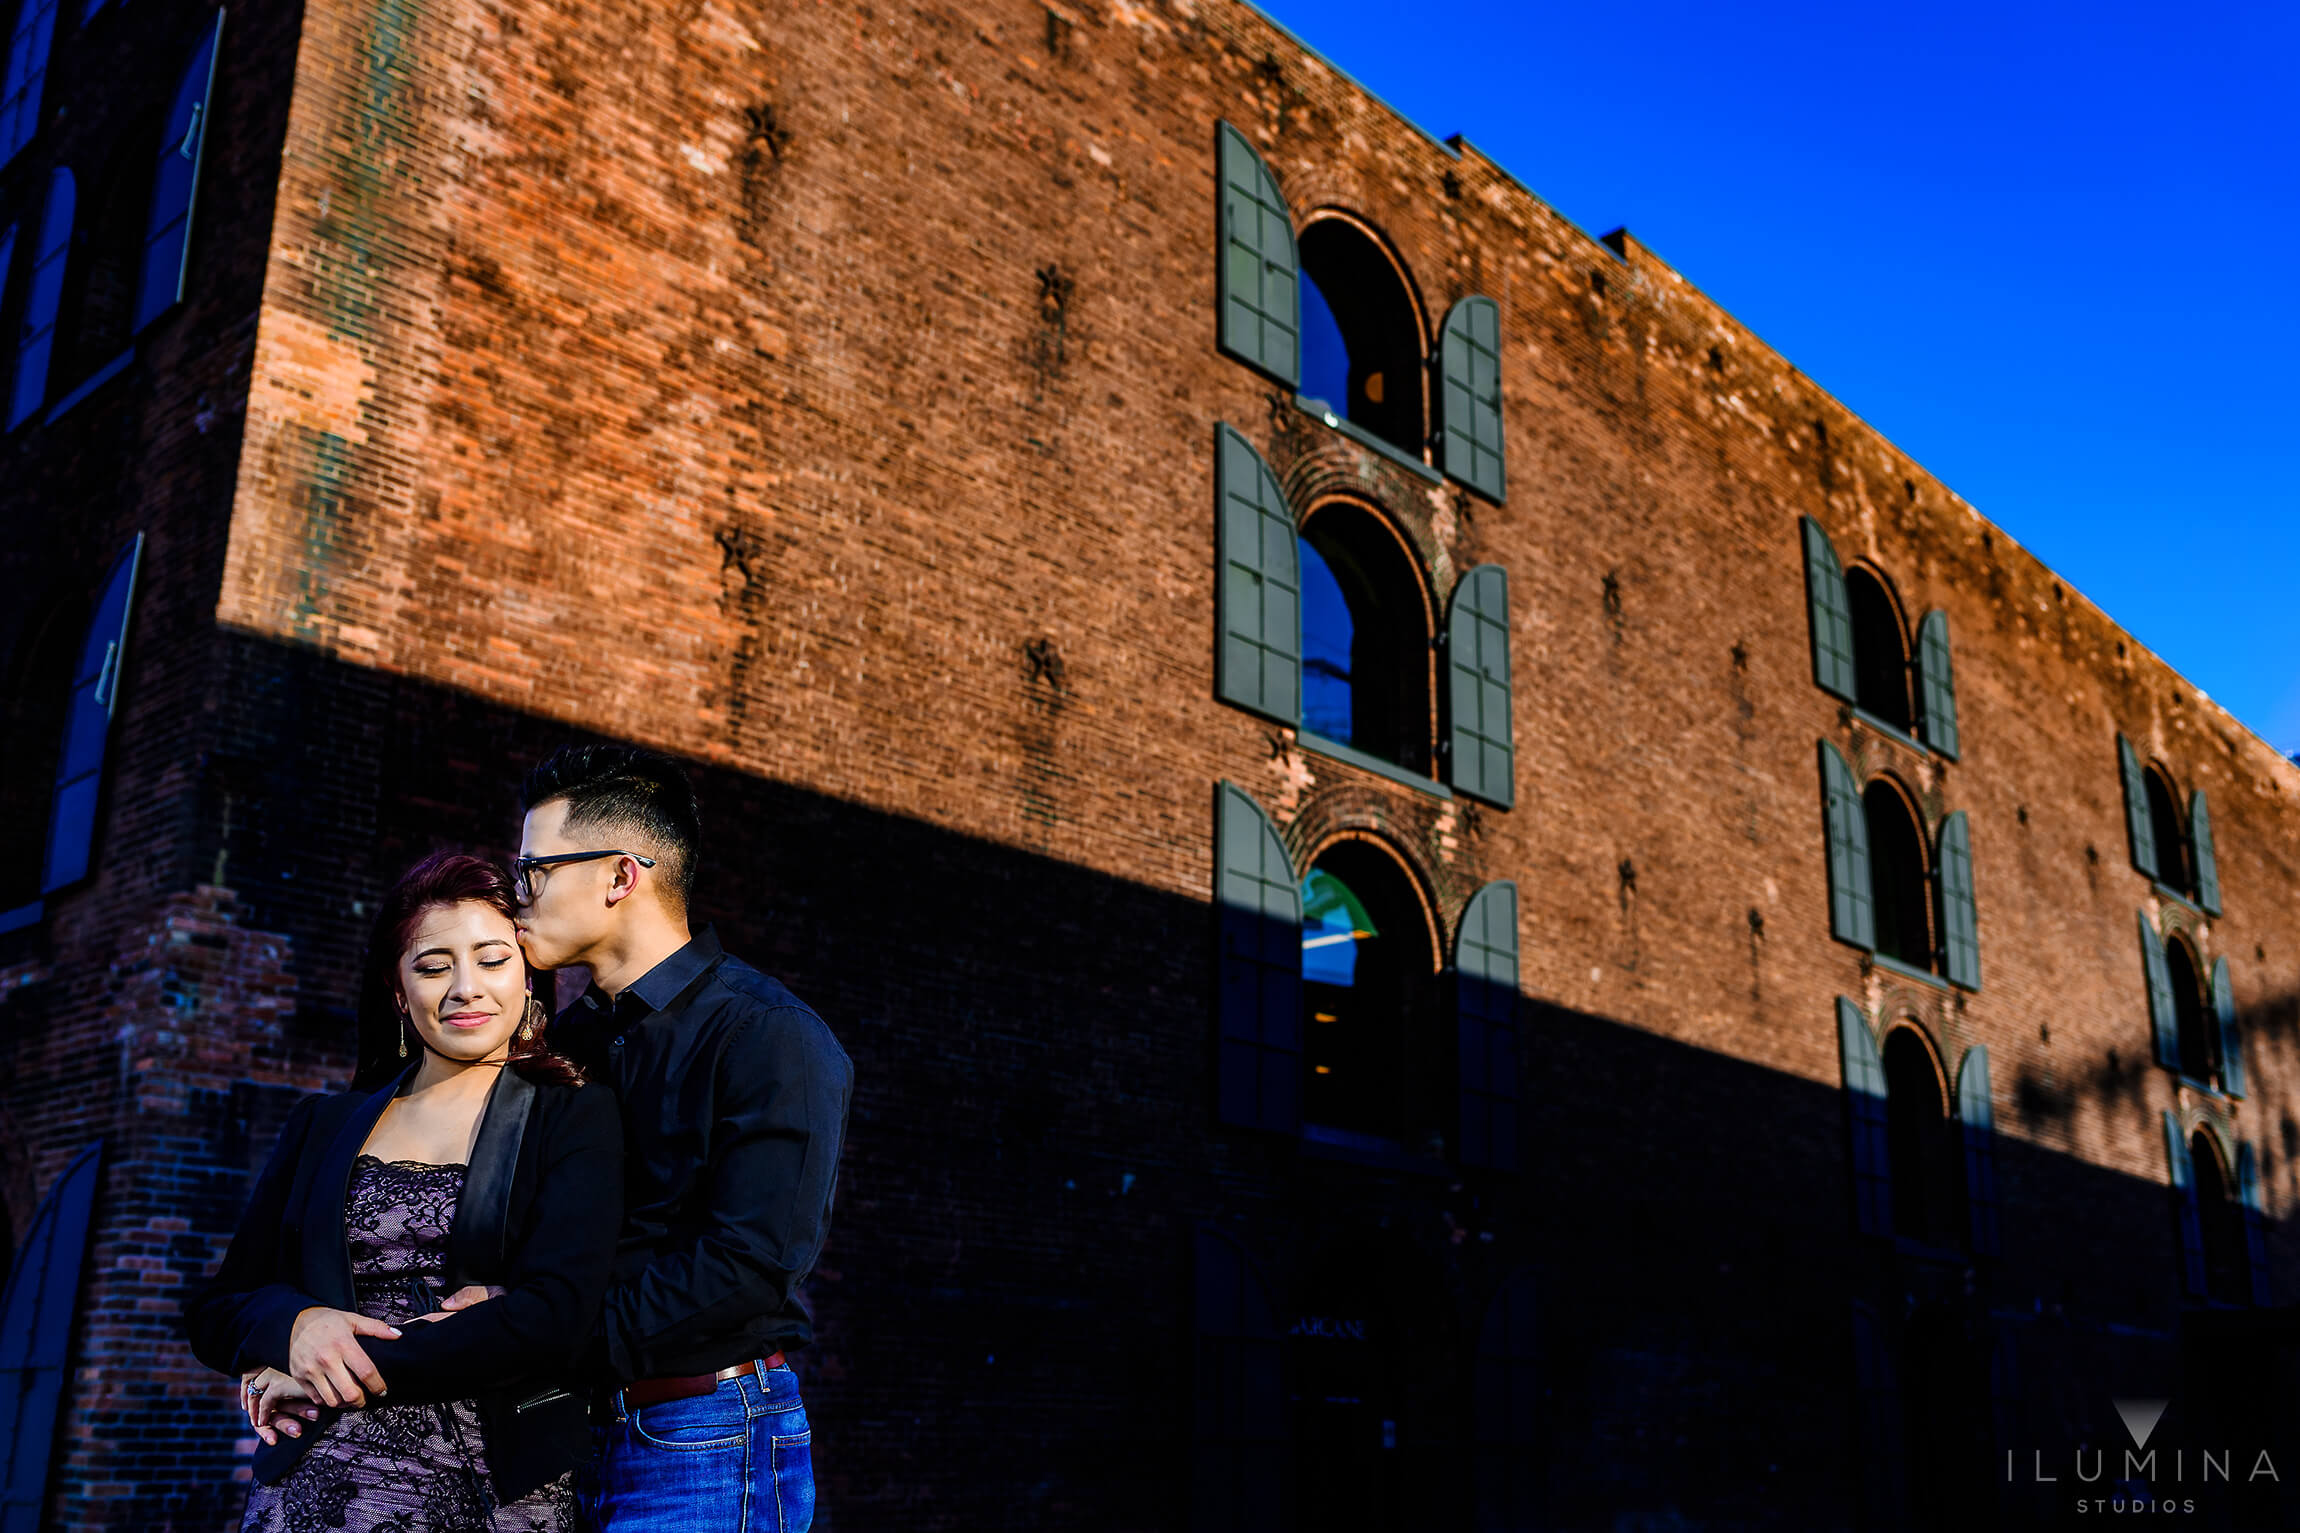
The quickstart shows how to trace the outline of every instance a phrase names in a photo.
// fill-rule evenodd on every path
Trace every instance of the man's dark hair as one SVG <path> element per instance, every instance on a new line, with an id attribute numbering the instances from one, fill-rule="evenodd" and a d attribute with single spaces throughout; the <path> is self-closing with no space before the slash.
<path id="1" fill-rule="evenodd" d="M 522 787 L 522 806 L 527 812 L 555 799 L 567 802 L 566 833 L 598 832 L 645 843 L 634 848 L 658 859 L 654 872 L 666 902 L 684 911 L 692 883 L 699 840 L 699 813 L 694 789 L 677 760 L 661 753 L 624 744 L 564 745 L 528 773 Z"/>

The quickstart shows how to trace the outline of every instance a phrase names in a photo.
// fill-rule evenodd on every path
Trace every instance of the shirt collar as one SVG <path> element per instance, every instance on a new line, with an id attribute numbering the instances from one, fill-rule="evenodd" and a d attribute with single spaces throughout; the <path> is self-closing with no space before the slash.
<path id="1" fill-rule="evenodd" d="M 706 926 L 686 943 L 627 987 L 623 994 L 635 1000 L 611 999 L 594 982 L 589 999 L 600 1009 L 615 1010 L 639 1004 L 649 1013 L 664 1010 L 686 990 L 693 980 L 721 956 L 723 949 L 713 926 Z"/>

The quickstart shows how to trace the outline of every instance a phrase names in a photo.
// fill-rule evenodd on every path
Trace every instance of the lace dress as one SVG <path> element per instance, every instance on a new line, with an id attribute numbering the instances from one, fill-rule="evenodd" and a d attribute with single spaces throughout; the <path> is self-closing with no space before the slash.
<path id="1" fill-rule="evenodd" d="M 569 1533 L 583 1525 L 572 1475 L 563 1476 L 505 1507 L 494 1504 L 476 1409 L 469 1400 L 437 1405 L 382 1405 L 338 1413 L 323 1426 L 304 1457 L 276 1486 L 252 1485 L 241 1533 L 334 1533 Z M 355 1165 L 345 1217 L 358 1311 L 396 1324 L 433 1309 L 442 1284 L 448 1239 L 463 1182 L 465 1166 L 383 1161 L 361 1154 Z"/>

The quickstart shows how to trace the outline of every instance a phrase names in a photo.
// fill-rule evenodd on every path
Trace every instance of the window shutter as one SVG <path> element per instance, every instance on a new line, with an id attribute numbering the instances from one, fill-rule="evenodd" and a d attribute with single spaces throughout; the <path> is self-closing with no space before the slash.
<path id="1" fill-rule="evenodd" d="M 1843 754 L 1825 739 L 1819 745 L 1828 854 L 1827 863 L 1833 936 L 1869 951 L 1876 945 L 1866 821 L 1857 784 Z"/>
<path id="2" fill-rule="evenodd" d="M 1926 614 L 1919 629 L 1919 679 L 1923 711 L 1922 732 L 1926 744 L 1945 757 L 1956 759 L 1959 749 L 1957 713 L 1946 613 L 1937 609 Z"/>
<path id="3" fill-rule="evenodd" d="M 1849 703 L 1857 698 L 1850 608 L 1843 571 L 1829 538 L 1813 518 L 1802 518 L 1815 677 L 1820 687 Z"/>
<path id="4" fill-rule="evenodd" d="M 1259 453 L 1232 427 L 1217 424 L 1215 451 L 1221 645 L 1217 661 L 1217 693 L 1222 699 L 1290 725 L 1299 725 L 1302 638 L 1299 547 L 1294 515 L 1277 479 Z"/>
<path id="5" fill-rule="evenodd" d="M 1864 1526 L 1875 1528 L 1899 1528 L 1907 1515 L 1906 1457 L 1902 1443 L 1901 1394 L 1884 1324 L 1873 1305 L 1856 1299 L 1851 1305 L 1856 1389 L 1859 1412 L 1861 1475 L 1865 1506 Z"/>
<path id="6" fill-rule="evenodd" d="M 1840 997 L 1836 1004 L 1848 1115 L 1849 1145 L 1855 1203 L 1856 1229 L 1865 1234 L 1889 1237 L 1893 1233 L 1889 1155 L 1886 1124 L 1886 1083 L 1881 1055 L 1865 1016 L 1853 1002 Z"/>
<path id="7" fill-rule="evenodd" d="M 52 802 L 42 890 L 43 896 L 78 882 L 89 873 L 108 733 L 117 702 L 143 539 L 140 532 L 114 564 L 86 636 L 74 679 Z"/>
<path id="8" fill-rule="evenodd" d="M 1446 628 L 1449 722 L 1446 744 L 1449 783 L 1459 791 L 1506 809 L 1513 803 L 1514 758 L 1507 577 L 1501 566 L 1488 564 L 1475 567 L 1462 576 L 1455 586 Z"/>
<path id="9" fill-rule="evenodd" d="M 1281 1326 L 1267 1287 L 1236 1241 L 1201 1227 L 1194 1241 L 1195 1400 L 1193 1441 L 1193 1530 L 1244 1533 L 1291 1525 L 1286 1490 L 1290 1477 L 1290 1457 L 1285 1447 L 1287 1410 L 1282 1379 Z"/>
<path id="10" fill-rule="evenodd" d="M 2246 1096 L 2246 1079 L 2243 1060 L 2241 1027 L 2233 998 L 2228 959 L 2221 957 L 2215 961 L 2211 974 L 2211 996 L 2217 1019 L 2223 1088 L 2230 1097 L 2239 1098 Z"/>
<path id="11" fill-rule="evenodd" d="M 2252 1145 L 2248 1142 L 2239 1144 L 2237 1166 L 2238 1192 L 2244 1224 L 2252 1303 L 2264 1307 L 2272 1303 L 2268 1253 L 2265 1235 L 2265 1215 L 2255 1153 Z"/>
<path id="12" fill-rule="evenodd" d="M 1970 990 L 1978 990 L 1981 983 L 1976 911 L 1967 816 L 1962 810 L 1946 816 L 1938 836 L 1937 895 L 1945 937 L 1946 976 L 1952 983 Z"/>
<path id="13" fill-rule="evenodd" d="M 8 424 L 11 429 L 36 413 L 45 400 L 51 349 L 58 314 L 74 216 L 75 186 L 71 172 L 60 168 L 51 172 L 27 295 Z"/>
<path id="14" fill-rule="evenodd" d="M 2170 984 L 2169 969 L 2163 943 L 2145 910 L 2138 913 L 2150 1013 L 2157 1064 L 2177 1071 L 2180 1067 L 2180 1045 L 2177 1016 Z"/>
<path id="15" fill-rule="evenodd" d="M 2200 1210 L 2188 1145 L 2175 1113 L 2167 1108 L 2163 1113 L 2176 1225 L 2180 1246 L 2184 1292 L 2200 1298 L 2208 1292 Z"/>
<path id="16" fill-rule="evenodd" d="M 1273 175 L 1244 136 L 1225 121 L 1217 127 L 1221 209 L 1221 262 L 1219 270 L 1219 345 L 1223 350 L 1291 387 L 1300 386 L 1300 331 L 1298 260 L 1290 213 Z"/>
<path id="17" fill-rule="evenodd" d="M 1517 1028 L 1519 961 L 1516 885 L 1506 880 L 1485 884 L 1466 905 L 1457 935 L 1455 959 L 1460 1156 L 1463 1166 L 1516 1170 L 1518 1083 Z"/>
<path id="18" fill-rule="evenodd" d="M 1504 498 L 1504 470 L 1498 303 L 1488 297 L 1471 296 L 1456 302 L 1445 320 L 1440 337 L 1438 401 L 1443 472 L 1498 503 Z"/>
<path id="19" fill-rule="evenodd" d="M 41 1525 L 53 1437 L 62 1396 L 73 1319 L 80 1286 L 92 1208 L 100 1180 L 101 1141 L 81 1150 L 39 1205 L 0 1299 L 0 1430 L 5 1432 L 6 1485 L 0 1493 L 0 1528 L 29 1530 Z"/>
<path id="20" fill-rule="evenodd" d="M 2197 902 L 2209 915 L 2221 915 L 2222 904 L 2207 801 L 2202 789 L 2192 792 L 2190 803 L 2191 839 L 2195 863 Z"/>
<path id="21" fill-rule="evenodd" d="M 1968 1215 L 1973 1254 L 1992 1257 L 2001 1254 L 1997 1176 L 1994 1148 L 1993 1109 L 1987 1050 L 1982 1044 L 1968 1049 L 1957 1073 L 1957 1111 L 1964 1150 Z"/>
<path id="22" fill-rule="evenodd" d="M 5 74 L 0 80 L 0 164 L 5 164 L 31 140 L 37 128 L 58 0 L 21 0 L 10 35 Z"/>
<path id="23" fill-rule="evenodd" d="M 2117 744 L 2122 778 L 2132 862 L 2136 869 L 2153 879 L 2157 877 L 2158 862 L 2143 770 L 2129 741 L 2119 733 Z"/>
<path id="24" fill-rule="evenodd" d="M 133 328 L 139 332 L 183 298 L 185 289 L 194 202 L 210 113 L 224 12 L 219 9 L 180 79 L 158 152 Z"/>
<path id="25" fill-rule="evenodd" d="M 1301 938 L 1298 882 L 1283 843 L 1260 807 L 1244 792 L 1226 781 L 1217 788 L 1216 873 L 1220 936 L 1218 991 L 1218 1109 L 1222 1122 L 1284 1133 L 1299 1131 Z"/>

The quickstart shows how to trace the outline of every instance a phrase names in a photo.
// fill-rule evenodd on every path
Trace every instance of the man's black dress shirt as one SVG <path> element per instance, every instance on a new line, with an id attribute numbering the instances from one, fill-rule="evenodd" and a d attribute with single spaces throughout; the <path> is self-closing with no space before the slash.
<path id="1" fill-rule="evenodd" d="M 590 1359 L 617 1382 L 711 1372 L 811 1340 L 811 1320 L 796 1293 L 817 1259 L 829 1223 L 852 1077 L 852 1063 L 820 1017 L 780 983 L 725 952 L 708 927 L 613 999 L 595 985 L 553 1024 L 552 1043 L 618 1094 L 624 1122 L 626 1210 L 618 1254 Z"/>

